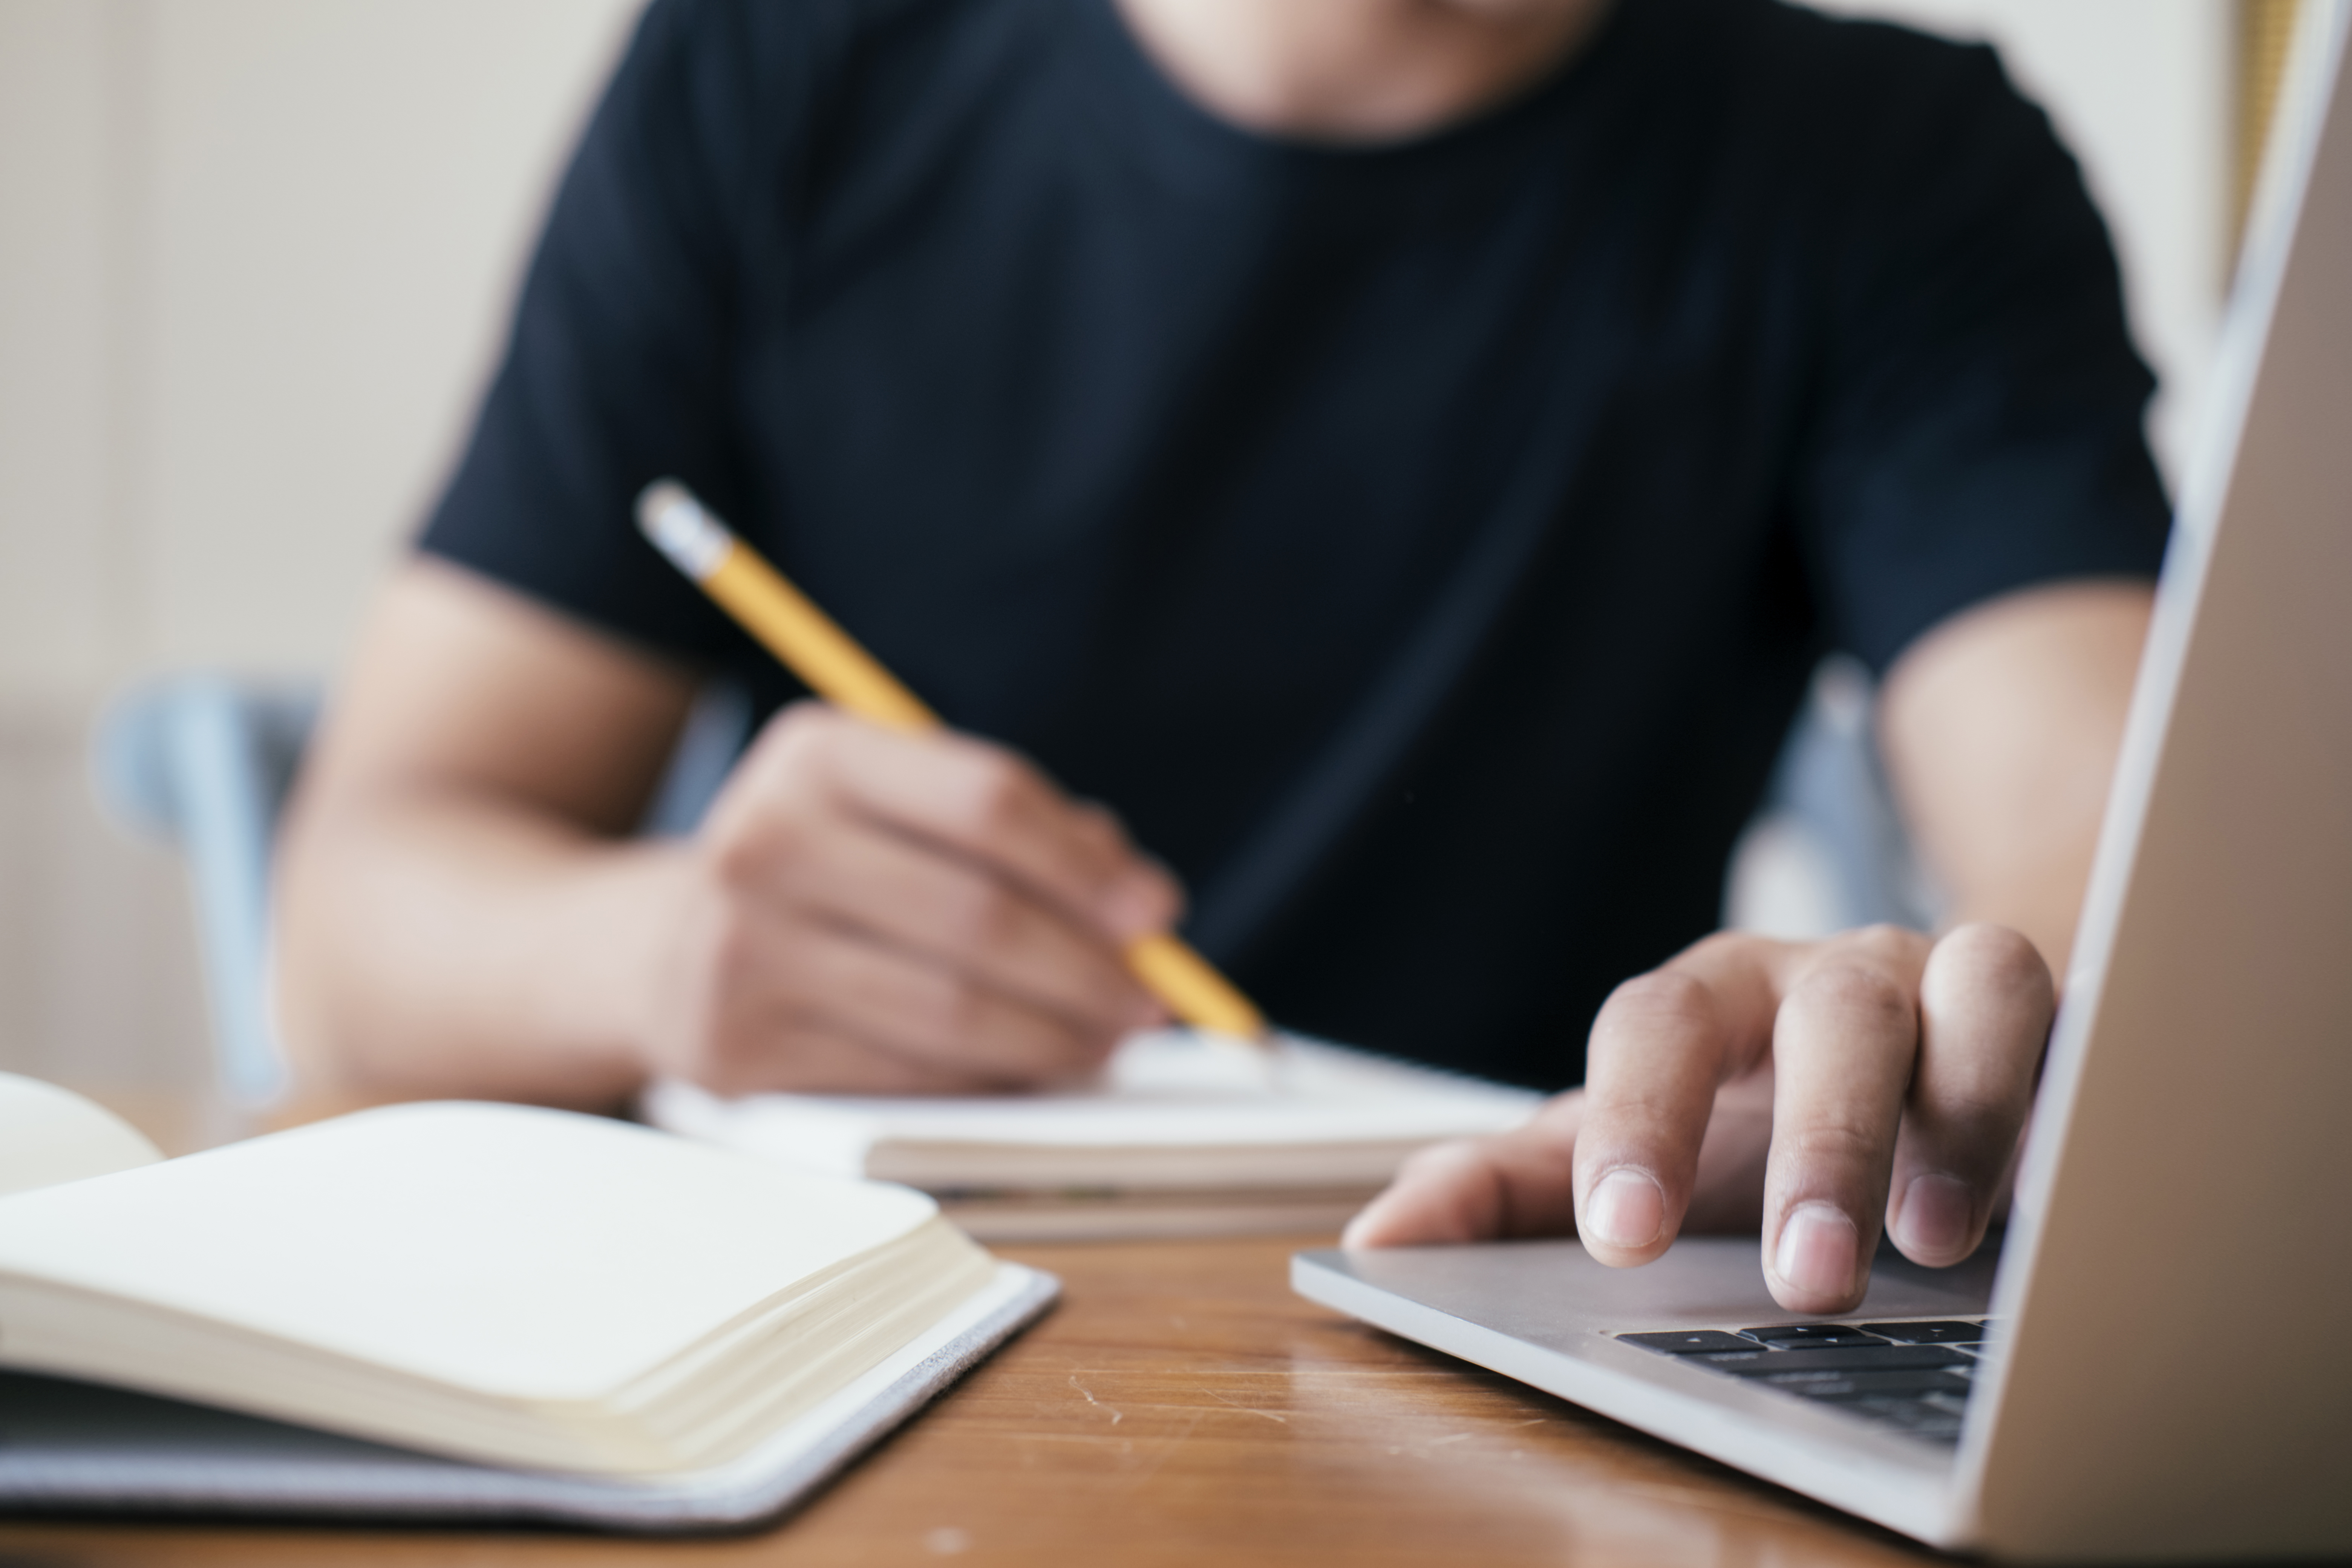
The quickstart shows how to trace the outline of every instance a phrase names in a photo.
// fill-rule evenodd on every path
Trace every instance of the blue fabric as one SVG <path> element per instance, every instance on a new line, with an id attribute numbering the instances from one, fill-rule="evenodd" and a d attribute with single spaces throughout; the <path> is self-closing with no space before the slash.
<path id="1" fill-rule="evenodd" d="M 167 677 L 131 690 L 110 704 L 94 737 L 94 775 L 107 803 L 126 824 L 174 840 L 187 858 L 220 1087 L 236 1103 L 257 1106 L 274 1100 L 285 1086 L 286 1069 L 271 1014 L 267 981 L 271 938 L 270 872 L 278 817 L 318 710 L 318 692 L 308 687 L 259 687 L 215 674 L 188 673 Z"/>

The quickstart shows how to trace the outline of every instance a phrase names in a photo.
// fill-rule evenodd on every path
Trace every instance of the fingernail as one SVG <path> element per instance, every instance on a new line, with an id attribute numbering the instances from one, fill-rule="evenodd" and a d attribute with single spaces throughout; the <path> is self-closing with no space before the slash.
<path id="1" fill-rule="evenodd" d="M 1775 1257 L 1775 1270 L 1783 1281 L 1806 1294 L 1841 1300 L 1852 1295 L 1860 1255 L 1859 1235 L 1850 1217 L 1828 1204 L 1813 1203 L 1799 1206 L 1784 1220 Z"/>
<path id="2" fill-rule="evenodd" d="M 1646 1247 L 1656 1238 L 1663 1225 L 1664 1205 L 1664 1193 L 1654 1180 L 1637 1171 L 1621 1168 L 1609 1173 L 1591 1190 L 1585 1207 L 1584 1228 L 1588 1235 L 1608 1245 L 1630 1249 Z"/>
<path id="3" fill-rule="evenodd" d="M 1930 1173 L 1916 1176 L 1906 1186 L 1899 1217 L 1898 1243 L 1906 1253 L 1916 1257 L 1947 1258 L 1965 1248 L 1973 1219 L 1972 1194 L 1967 1184 L 1950 1175 Z"/>

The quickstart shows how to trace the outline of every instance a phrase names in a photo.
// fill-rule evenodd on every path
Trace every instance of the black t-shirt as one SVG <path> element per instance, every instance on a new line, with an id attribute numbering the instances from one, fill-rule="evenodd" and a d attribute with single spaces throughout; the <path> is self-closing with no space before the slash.
<path id="1" fill-rule="evenodd" d="M 520 301 L 510 351 L 424 546 L 653 648 L 738 673 L 769 708 L 795 688 L 635 535 L 631 500 L 655 477 L 684 479 L 955 725 L 1020 748 L 1077 794 L 1108 802 L 1192 890 L 1189 932 L 1287 1026 L 1544 1087 L 1577 1082 L 1590 1019 L 1609 988 L 1712 928 L 1726 860 L 1817 657 L 1835 646 L 1882 668 L 1937 619 L 1989 595 L 2048 579 L 2154 573 L 2167 510 L 2139 430 L 2150 378 L 2129 347 L 2108 243 L 2071 161 L 1987 52 L 1752 0 L 1622 0 L 1582 54 L 1516 102 L 1423 140 L 1368 151 L 1268 141 L 1209 117 L 1160 76 L 1105 0 L 663 0 L 650 10 L 564 181 Z"/>

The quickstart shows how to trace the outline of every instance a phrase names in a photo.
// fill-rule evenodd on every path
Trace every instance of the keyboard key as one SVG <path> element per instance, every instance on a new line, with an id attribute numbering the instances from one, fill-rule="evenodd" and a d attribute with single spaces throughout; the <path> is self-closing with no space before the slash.
<path id="1" fill-rule="evenodd" d="M 1711 1352 L 1754 1351 L 1755 1344 L 1734 1334 L 1718 1331 L 1696 1331 L 1631 1333 L 1618 1335 L 1619 1340 L 1654 1351 L 1678 1355 Z"/>
<path id="2" fill-rule="evenodd" d="M 1837 1324 L 1793 1324 L 1746 1329 L 1739 1331 L 1743 1337 L 1770 1344 L 1790 1348 L 1821 1348 L 1884 1344 L 1886 1340 L 1850 1325 Z"/>
<path id="3" fill-rule="evenodd" d="M 1761 1381 L 1773 1387 L 1811 1398 L 1834 1400 L 1898 1397 L 1909 1400 L 1930 1394 L 1966 1396 L 1967 1383 L 1937 1370 L 1836 1373 L 1812 1372 L 1763 1377 Z"/>
<path id="4" fill-rule="evenodd" d="M 1941 1321 L 1905 1323 L 1872 1323 L 1860 1325 L 1861 1330 L 1887 1340 L 1917 1344 L 1968 1344 L 1983 1342 L 1986 1330 L 1978 1323 L 1960 1321 Z"/>
<path id="5" fill-rule="evenodd" d="M 1807 1372 L 1920 1371 L 1969 1365 L 1970 1357 L 1943 1345 L 1885 1345 L 1781 1350 L 1747 1349 L 1744 1353 L 1695 1352 L 1700 1363 L 1740 1376 L 1780 1376 Z"/>
<path id="6" fill-rule="evenodd" d="M 1947 1393 L 1932 1392 L 1926 1394 L 1912 1396 L 1874 1394 L 1863 1396 L 1852 1402 L 1853 1407 L 1864 1413 L 1907 1424 L 1952 1420 L 1964 1415 L 1964 1407 L 1951 1403 L 1954 1396 Z"/>
<path id="7" fill-rule="evenodd" d="M 1958 1442 L 1982 1326 L 1961 1319 L 1916 1323 L 1765 1325 L 1731 1333 L 1717 1330 L 1630 1333 L 1617 1336 L 1636 1344 L 1766 1386 L 1860 1415 L 1912 1438 L 1947 1446 Z"/>
<path id="8" fill-rule="evenodd" d="M 1963 1426 L 1959 1416 L 1931 1407 L 1925 1401 L 1874 1397 L 1841 1402 L 1841 1408 L 1863 1414 L 1885 1423 L 1915 1437 L 1945 1443 L 1957 1442 Z"/>

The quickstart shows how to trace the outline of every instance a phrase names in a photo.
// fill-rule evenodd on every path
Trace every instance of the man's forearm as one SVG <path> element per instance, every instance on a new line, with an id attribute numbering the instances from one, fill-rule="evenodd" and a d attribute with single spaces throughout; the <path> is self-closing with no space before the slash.
<path id="1" fill-rule="evenodd" d="M 1979 921 L 2008 926 L 2032 940 L 2057 975 L 2063 975 L 2100 828 L 2151 606 L 2149 588 L 2140 584 L 2083 583 L 2028 590 L 1965 613 L 1922 639 L 1890 672 L 1882 698 L 1881 730 L 1889 768 L 1926 858 L 1954 896 L 1953 921 Z"/>
<path id="2" fill-rule="evenodd" d="M 289 823 L 279 893 L 278 1003 L 287 1047 L 304 1079 L 404 1094 L 455 1094 L 591 1107 L 616 1105 L 643 1080 L 641 1046 L 655 964 L 676 903 L 685 851 L 676 844 L 599 840 L 502 803 L 453 795 L 331 804 Z"/>

